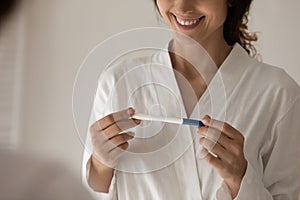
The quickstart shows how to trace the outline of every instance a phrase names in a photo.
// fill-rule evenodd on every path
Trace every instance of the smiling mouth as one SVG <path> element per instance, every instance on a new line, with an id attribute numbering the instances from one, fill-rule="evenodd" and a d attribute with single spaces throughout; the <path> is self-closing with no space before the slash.
<path id="1" fill-rule="evenodd" d="M 202 20 L 204 17 L 203 15 L 202 17 L 195 19 L 184 19 L 186 20 L 181 19 L 174 15 L 174 17 L 179 25 L 188 27 L 189 26 L 193 26 L 197 24 L 198 24 L 198 22 Z"/>

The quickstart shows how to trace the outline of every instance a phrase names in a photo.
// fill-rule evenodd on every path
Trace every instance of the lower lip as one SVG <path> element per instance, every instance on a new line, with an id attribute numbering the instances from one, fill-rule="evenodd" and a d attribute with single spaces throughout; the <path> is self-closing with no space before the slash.
<path id="1" fill-rule="evenodd" d="M 186 26 L 184 25 L 179 24 L 179 23 L 176 18 L 176 16 L 173 16 L 175 21 L 178 28 L 182 30 L 191 30 L 197 27 L 204 17 L 200 18 L 200 20 L 198 20 L 195 24 Z"/>

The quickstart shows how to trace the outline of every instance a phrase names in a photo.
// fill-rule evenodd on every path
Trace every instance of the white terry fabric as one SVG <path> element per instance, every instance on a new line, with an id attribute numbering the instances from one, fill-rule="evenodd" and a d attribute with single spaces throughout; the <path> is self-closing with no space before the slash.
<path id="1" fill-rule="evenodd" d="M 223 92 L 214 77 L 209 84 L 209 88 L 202 96 L 190 117 L 196 119 L 201 119 L 207 113 L 213 118 L 225 121 L 241 132 L 245 137 L 244 151 L 248 164 L 238 195 L 235 199 L 244 200 L 251 199 L 297 199 L 298 189 L 298 171 L 299 157 L 298 150 L 300 123 L 300 90 L 298 86 L 282 69 L 261 63 L 250 57 L 240 45 L 237 43 L 218 71 L 224 84 L 226 99 L 221 98 L 215 102 L 222 106 L 212 105 L 210 93 L 218 94 Z M 140 172 L 138 173 L 126 173 L 116 169 L 108 194 L 93 192 L 97 199 L 118 199 L 122 200 L 141 199 L 171 199 L 176 200 L 189 199 L 203 199 L 207 200 L 216 199 L 231 199 L 230 192 L 225 183 L 215 170 L 202 159 L 197 159 L 196 152 L 200 147 L 195 127 L 171 125 L 167 124 L 153 123 L 145 127 L 139 127 L 131 129 L 136 133 L 136 137 L 147 137 L 153 133 L 152 137 L 145 139 L 135 139 L 130 142 L 129 150 L 138 153 L 133 155 L 129 154 L 121 158 L 118 168 L 130 172 Z M 173 73 L 170 59 L 167 52 L 161 52 L 154 55 L 120 63 L 107 70 L 100 78 L 97 92 L 95 98 L 91 123 L 113 112 L 133 106 L 137 112 L 143 112 L 156 105 L 160 105 L 164 108 L 157 111 L 164 115 L 172 117 L 186 117 L 182 99 Z M 90 154 L 92 147 L 88 133 L 83 163 L 83 180 L 87 186 L 86 179 L 88 172 Z"/>

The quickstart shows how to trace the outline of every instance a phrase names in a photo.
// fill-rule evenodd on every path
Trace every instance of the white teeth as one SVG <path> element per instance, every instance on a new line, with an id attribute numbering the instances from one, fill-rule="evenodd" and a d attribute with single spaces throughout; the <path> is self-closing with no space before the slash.
<path id="1" fill-rule="evenodd" d="M 176 17 L 177 22 L 182 25 L 185 26 L 189 26 L 195 24 L 200 20 L 198 19 L 190 21 L 185 21 L 180 19 Z"/>

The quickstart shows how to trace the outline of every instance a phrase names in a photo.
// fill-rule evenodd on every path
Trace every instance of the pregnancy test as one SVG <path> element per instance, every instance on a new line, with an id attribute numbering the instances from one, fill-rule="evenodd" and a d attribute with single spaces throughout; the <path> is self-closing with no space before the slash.
<path id="1" fill-rule="evenodd" d="M 178 124 L 188 125 L 197 126 L 205 126 L 201 121 L 193 119 L 181 118 L 163 117 L 161 117 L 153 116 L 141 113 L 136 113 L 138 114 L 134 114 L 131 118 L 141 120 L 152 121 L 156 121 L 169 123 Z"/>

